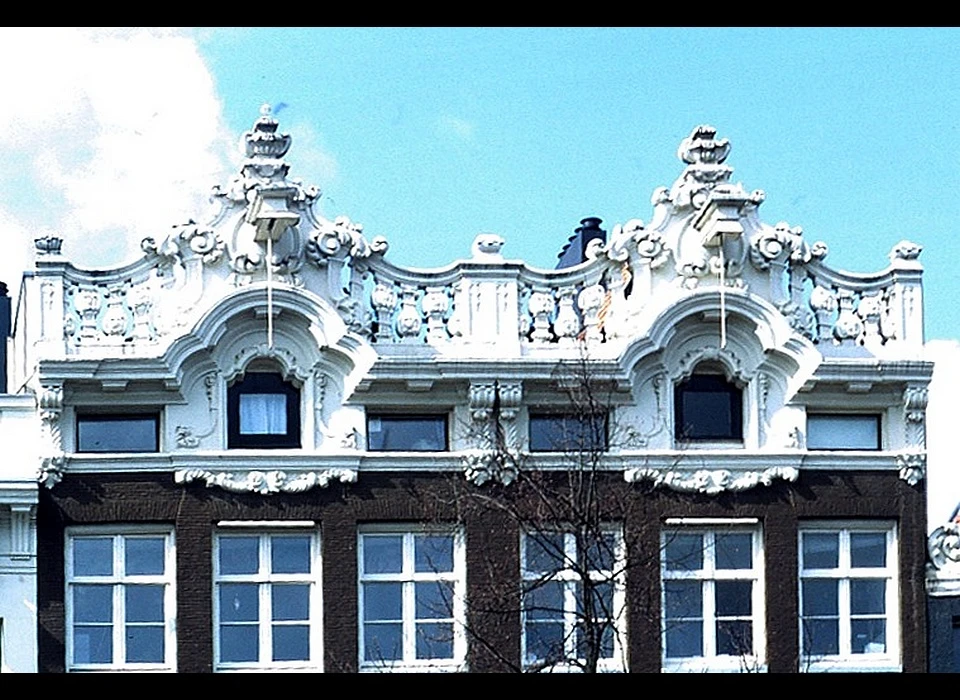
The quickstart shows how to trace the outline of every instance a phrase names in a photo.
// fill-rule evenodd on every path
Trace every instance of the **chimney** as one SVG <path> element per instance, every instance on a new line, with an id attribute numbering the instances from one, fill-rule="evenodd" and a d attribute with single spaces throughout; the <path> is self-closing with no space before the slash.
<path id="1" fill-rule="evenodd" d="M 556 269 L 560 269 L 577 265 L 585 261 L 585 252 L 589 242 L 596 239 L 606 242 L 606 231 L 600 228 L 603 219 L 596 217 L 588 217 L 581 220 L 581 225 L 575 229 L 574 235 L 570 237 L 559 254 Z"/>

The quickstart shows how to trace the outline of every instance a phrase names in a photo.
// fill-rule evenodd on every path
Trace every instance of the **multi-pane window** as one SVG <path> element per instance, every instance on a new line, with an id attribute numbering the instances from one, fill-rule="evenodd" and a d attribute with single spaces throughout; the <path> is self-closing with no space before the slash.
<path id="1" fill-rule="evenodd" d="M 808 413 L 806 445 L 808 449 L 817 450 L 879 450 L 881 446 L 881 423 L 880 416 L 875 414 L 820 414 Z"/>
<path id="2" fill-rule="evenodd" d="M 214 558 L 215 663 L 217 670 L 253 668 L 300 669 L 318 669 L 321 658 L 319 539 L 314 530 L 300 530 L 261 532 L 244 532 L 239 529 L 217 533 Z"/>
<path id="3" fill-rule="evenodd" d="M 820 523 L 802 526 L 800 533 L 800 593 L 802 669 L 827 670 L 832 668 L 899 669 L 898 592 L 896 530 L 894 525 L 886 523 Z"/>
<path id="4" fill-rule="evenodd" d="M 556 531 L 528 532 L 522 536 L 523 636 L 523 657 L 526 668 L 547 670 L 583 668 L 591 657 L 597 659 L 597 669 L 609 671 L 625 670 L 625 606 L 624 579 L 625 557 L 621 533 L 612 527 L 598 532 L 577 534 L 573 532 Z"/>
<path id="5" fill-rule="evenodd" d="M 755 670 L 762 667 L 764 647 L 763 619 L 762 554 L 759 530 L 740 526 L 718 526 L 714 527 L 687 527 L 665 530 L 662 536 L 662 611 L 664 668 L 668 670 Z"/>
<path id="6" fill-rule="evenodd" d="M 591 414 L 587 412 L 578 414 L 531 413 L 529 419 L 529 443 L 531 451 L 561 451 L 565 452 L 602 451 L 607 449 L 608 443 L 606 414 Z"/>
<path id="7" fill-rule="evenodd" d="M 444 451 L 448 449 L 447 416 L 439 414 L 379 414 L 369 413 L 367 419 L 368 449 L 374 451 Z"/>
<path id="8" fill-rule="evenodd" d="M 360 668 L 375 670 L 403 669 L 459 669 L 464 665 L 466 647 L 461 627 L 464 611 L 464 562 L 462 536 L 456 532 L 441 530 L 407 530 L 378 528 L 362 532 L 359 537 Z"/>
<path id="9" fill-rule="evenodd" d="M 67 670 L 99 670 L 120 669 L 175 670 L 175 562 L 173 533 L 168 530 L 107 530 L 100 528 L 78 528 L 68 530 L 65 549 L 66 563 Z"/>

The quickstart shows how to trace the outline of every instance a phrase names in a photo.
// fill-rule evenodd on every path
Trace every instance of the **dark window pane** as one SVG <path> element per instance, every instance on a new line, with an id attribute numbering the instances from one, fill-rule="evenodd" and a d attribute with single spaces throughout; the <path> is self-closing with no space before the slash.
<path id="1" fill-rule="evenodd" d="M 561 533 L 538 533 L 525 536 L 525 544 L 526 554 L 525 569 L 530 572 L 537 572 L 548 573 L 561 571 L 566 567 L 565 548 L 565 535 Z"/>
<path id="2" fill-rule="evenodd" d="M 528 619 L 525 628 L 526 652 L 527 660 L 531 662 L 541 661 L 550 662 L 556 662 L 565 658 L 564 647 L 564 626 L 562 622 L 550 622 L 532 621 Z"/>
<path id="3" fill-rule="evenodd" d="M 418 535 L 414 537 L 415 553 L 415 571 L 419 573 L 430 573 L 453 572 L 454 537 L 449 535 Z"/>
<path id="4" fill-rule="evenodd" d="M 162 575 L 164 571 L 164 538 L 157 538 L 129 537 L 125 539 L 125 574 L 130 575 Z"/>
<path id="5" fill-rule="evenodd" d="M 238 536 L 234 537 L 219 537 L 219 557 L 220 573 L 224 575 L 247 574 L 257 573 L 259 569 L 259 538 L 250 536 Z"/>
<path id="6" fill-rule="evenodd" d="M 719 617 L 741 617 L 750 616 L 752 611 L 752 581 L 715 581 L 716 613 Z"/>
<path id="7" fill-rule="evenodd" d="M 73 617 L 76 622 L 85 623 L 111 623 L 113 619 L 113 586 L 105 585 L 73 585 Z"/>
<path id="8" fill-rule="evenodd" d="M 310 557 L 311 541 L 309 536 L 273 536 L 271 540 L 271 564 L 273 573 L 310 573 L 311 567 Z"/>
<path id="9" fill-rule="evenodd" d="M 752 622 L 744 620 L 735 620 L 733 621 L 718 621 L 716 625 L 716 634 L 717 654 L 722 655 L 742 656 L 754 654 L 752 635 Z"/>
<path id="10" fill-rule="evenodd" d="M 616 565 L 617 547 L 619 539 L 615 533 L 603 533 L 596 537 L 588 537 L 586 552 L 586 569 L 590 571 L 614 571 Z"/>
<path id="11" fill-rule="evenodd" d="M 855 615 L 864 614 L 885 614 L 885 603 L 886 581 L 881 579 L 854 579 L 850 581 L 851 591 L 851 613 Z"/>
<path id="12" fill-rule="evenodd" d="M 666 656 L 670 658 L 685 658 L 702 656 L 703 652 L 702 631 L 702 621 L 676 621 L 668 620 L 665 632 L 666 642 Z"/>
<path id="13" fill-rule="evenodd" d="M 402 569 L 402 543 L 403 539 L 401 535 L 365 535 L 362 540 L 363 546 L 363 559 L 364 573 L 368 574 L 391 573 L 400 573 Z"/>
<path id="14" fill-rule="evenodd" d="M 368 582 L 363 584 L 364 602 L 364 620 L 371 621 L 396 621 L 402 619 L 402 584 L 398 582 Z"/>
<path id="15" fill-rule="evenodd" d="M 578 617 L 588 614 L 584 604 L 588 602 L 592 604 L 591 614 L 594 619 L 609 619 L 613 614 L 614 583 L 610 581 L 603 581 L 595 580 L 589 587 L 585 587 L 581 581 L 576 583 L 576 600 Z M 588 598 L 585 593 L 588 589 L 590 593 Z"/>
<path id="16" fill-rule="evenodd" d="M 402 635 L 402 627 L 401 623 L 375 624 L 367 622 L 364 626 L 364 653 L 365 661 L 377 662 L 403 659 Z"/>
<path id="17" fill-rule="evenodd" d="M 836 569 L 839 564 L 839 533 L 832 532 L 828 533 L 803 533 L 802 538 L 802 564 L 804 569 Z"/>
<path id="18" fill-rule="evenodd" d="M 164 622 L 164 585 L 126 585 L 125 590 L 125 598 L 126 622 Z"/>
<path id="19" fill-rule="evenodd" d="M 607 449 L 607 418 L 605 414 L 532 414 L 529 419 L 530 451 L 602 451 Z"/>
<path id="20" fill-rule="evenodd" d="M 703 568 L 704 535 L 700 534 L 689 534 L 667 533 L 666 537 L 665 552 L 666 570 L 671 571 L 695 571 Z"/>
<path id="21" fill-rule="evenodd" d="M 271 595 L 272 619 L 277 621 L 286 620 L 310 620 L 309 605 L 310 586 L 305 584 L 272 584 L 271 589 Z"/>
<path id="22" fill-rule="evenodd" d="M 77 421 L 77 452 L 158 452 L 158 417 L 154 415 L 98 415 L 96 416 L 78 416 Z"/>
<path id="23" fill-rule="evenodd" d="M 752 535 L 745 533 L 716 533 L 715 538 L 716 569 L 725 570 L 740 570 L 752 568 Z"/>
<path id="24" fill-rule="evenodd" d="M 113 541 L 111 537 L 84 538 L 73 539 L 73 567 L 75 576 L 110 576 L 113 572 Z"/>
<path id="25" fill-rule="evenodd" d="M 681 618 L 701 618 L 703 609 L 702 600 L 702 584 L 698 581 L 664 581 L 664 603 L 665 617 L 670 619 Z"/>
<path id="26" fill-rule="evenodd" d="M 599 658 L 606 659 L 614 658 L 614 641 L 615 631 L 612 623 L 602 622 L 592 626 L 595 641 L 598 645 Z M 587 655 L 587 651 L 589 647 L 590 638 L 583 625 L 578 624 L 576 631 L 576 641 L 578 658 L 585 659 Z M 599 640 L 596 639 L 596 635 L 599 635 Z"/>
<path id="27" fill-rule="evenodd" d="M 113 628 L 109 626 L 76 626 L 74 630 L 73 641 L 74 646 L 73 661 L 78 664 L 95 663 L 105 664 L 113 662 L 112 637 Z"/>
<path id="28" fill-rule="evenodd" d="M 807 449 L 845 449 L 876 450 L 880 449 L 880 417 L 876 415 L 824 414 L 823 415 L 809 414 L 807 418 Z"/>
<path id="29" fill-rule="evenodd" d="M 865 568 L 876 567 L 881 568 L 886 566 L 886 533 L 850 533 L 851 557 L 851 566 L 857 568 Z"/>
<path id="30" fill-rule="evenodd" d="M 368 449 L 375 451 L 447 451 L 447 420 L 445 415 L 385 415 L 369 414 L 368 419 Z"/>
<path id="31" fill-rule="evenodd" d="M 453 582 L 445 581 L 415 582 L 415 615 L 417 619 L 426 619 L 453 618 L 453 603 L 454 587 Z"/>
<path id="32" fill-rule="evenodd" d="M 802 593 L 802 616 L 838 616 L 839 605 L 838 600 L 838 580 L 821 580 L 813 579 L 801 581 Z"/>
<path id="33" fill-rule="evenodd" d="M 528 620 L 562 620 L 564 616 L 564 588 L 562 583 L 554 581 L 540 583 L 525 593 L 523 602 Z"/>
<path id="34" fill-rule="evenodd" d="M 742 391 L 721 375 L 704 374 L 700 375 L 695 374 L 687 380 L 678 384 L 675 388 L 675 437 L 680 440 L 742 439 Z"/>
<path id="35" fill-rule="evenodd" d="M 225 622 L 256 622 L 259 618 L 258 584 L 220 584 L 220 619 Z"/>
<path id="36" fill-rule="evenodd" d="M 416 659 L 446 659 L 453 658 L 453 625 L 448 623 L 421 623 L 416 625 Z"/>
<path id="37" fill-rule="evenodd" d="M 835 619 L 802 619 L 803 654 L 807 656 L 815 656 L 834 655 L 839 653 L 839 621 Z"/>
<path id="38" fill-rule="evenodd" d="M 256 662 L 259 658 L 259 648 L 258 627 L 254 625 L 220 625 L 220 662 Z"/>
<path id="39" fill-rule="evenodd" d="M 851 621 L 851 651 L 856 654 L 871 653 L 886 653 L 885 619 L 880 619 L 855 619 Z"/>
<path id="40" fill-rule="evenodd" d="M 126 658 L 127 663 L 164 663 L 164 630 L 162 626 L 134 626 L 128 625 L 125 630 Z"/>
<path id="41" fill-rule="evenodd" d="M 290 661 L 309 660 L 310 656 L 309 639 L 309 625 L 273 625 L 272 630 L 272 660 L 277 661 Z"/>

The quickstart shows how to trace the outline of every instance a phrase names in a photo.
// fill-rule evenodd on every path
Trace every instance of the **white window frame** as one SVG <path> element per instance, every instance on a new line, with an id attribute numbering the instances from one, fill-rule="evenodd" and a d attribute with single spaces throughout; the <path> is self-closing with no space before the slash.
<path id="1" fill-rule="evenodd" d="M 898 672 L 902 670 L 900 632 L 899 542 L 897 523 L 890 521 L 835 521 L 801 523 L 798 532 L 799 604 L 800 670 L 813 672 L 838 671 Z M 838 581 L 839 653 L 835 655 L 804 656 L 803 583 L 804 579 L 830 579 Z M 853 654 L 851 650 L 851 581 L 857 579 L 882 579 L 886 579 L 885 594 L 885 612 L 886 648 L 885 652 Z M 837 569 L 805 569 L 803 559 L 803 536 L 808 533 L 824 533 L 835 532 L 839 534 L 839 556 Z M 885 567 L 855 568 L 851 565 L 850 535 L 855 533 L 884 533 L 886 537 Z"/>
<path id="2" fill-rule="evenodd" d="M 582 577 L 573 565 L 577 560 L 577 548 L 576 533 L 561 528 L 554 531 L 545 531 L 544 534 L 563 535 L 565 568 L 548 575 L 544 572 L 530 571 L 526 569 L 528 538 L 536 538 L 535 534 L 521 533 L 521 577 L 524 591 L 532 585 L 550 582 L 563 582 L 564 659 L 571 660 L 576 659 L 576 627 L 579 617 L 577 610 L 577 586 Z M 615 535 L 616 541 L 613 570 L 597 570 L 588 572 L 591 580 L 601 582 L 610 581 L 613 585 L 613 657 L 598 659 L 598 670 L 602 672 L 625 672 L 627 667 L 625 570 L 626 566 L 626 553 L 622 529 L 613 525 L 603 527 L 602 533 Z M 528 658 L 527 647 L 527 607 L 521 604 L 521 651 L 524 668 L 555 672 L 575 672 L 581 669 L 575 662 L 567 661 L 540 668 L 537 659 Z"/>
<path id="3" fill-rule="evenodd" d="M 311 523 L 263 523 L 252 522 L 221 522 L 214 538 L 213 559 L 214 671 L 322 671 L 323 652 L 322 641 L 322 579 L 320 537 L 318 529 Z M 226 662 L 220 661 L 220 584 L 256 584 L 258 588 L 258 661 Z M 309 584 L 309 660 L 272 661 L 272 584 Z M 271 537 L 306 536 L 310 538 L 310 573 L 275 573 L 271 571 Z M 240 574 L 221 574 L 219 556 L 221 539 L 232 537 L 256 537 L 258 541 L 258 569 L 256 573 Z"/>
<path id="4" fill-rule="evenodd" d="M 361 527 L 358 533 L 358 631 L 359 665 L 361 672 L 440 672 L 466 671 L 465 598 L 466 572 L 464 535 L 459 528 L 377 525 Z M 367 660 L 365 644 L 364 584 L 376 582 L 397 582 L 402 584 L 402 660 Z M 453 656 L 448 659 L 416 659 L 416 582 L 444 581 L 453 583 L 452 611 L 449 618 L 437 618 L 437 621 L 453 621 Z M 402 571 L 398 573 L 367 573 L 364 569 L 364 549 L 366 536 L 390 535 L 402 537 Z M 453 572 L 415 572 L 415 539 L 417 535 L 436 536 L 451 536 L 453 540 Z"/>
<path id="5" fill-rule="evenodd" d="M 669 520 L 661 535 L 661 647 L 663 672 L 762 672 L 766 670 L 765 653 L 766 640 L 764 603 L 765 599 L 763 533 L 758 524 L 745 524 L 735 521 L 697 524 L 691 519 L 691 524 L 674 526 Z M 667 581 L 701 581 L 702 655 L 687 657 L 667 657 L 667 635 L 666 586 Z M 716 629 L 718 620 L 716 609 L 716 585 L 717 581 L 751 581 L 752 585 L 750 621 L 753 653 L 738 655 L 718 654 Z M 751 569 L 717 569 L 715 538 L 717 534 L 750 534 L 752 544 Z M 675 535 L 698 534 L 704 537 L 703 555 L 701 568 L 696 570 L 667 570 L 666 547 Z"/>
<path id="6" fill-rule="evenodd" d="M 173 527 L 137 526 L 114 527 L 110 526 L 78 526 L 66 528 L 64 553 L 65 559 L 65 591 L 66 671 L 140 671 L 159 672 L 176 670 L 176 555 Z M 80 585 L 112 585 L 112 650 L 113 660 L 109 663 L 74 663 L 74 631 L 73 588 Z M 126 662 L 125 615 L 125 590 L 127 585 L 163 585 L 164 624 L 164 661 L 159 663 Z M 157 575 L 125 575 L 125 541 L 129 539 L 162 537 L 164 542 L 164 573 Z M 110 538 L 112 542 L 112 573 L 108 575 L 75 575 L 74 570 L 74 542 L 83 538 L 90 539 Z"/>

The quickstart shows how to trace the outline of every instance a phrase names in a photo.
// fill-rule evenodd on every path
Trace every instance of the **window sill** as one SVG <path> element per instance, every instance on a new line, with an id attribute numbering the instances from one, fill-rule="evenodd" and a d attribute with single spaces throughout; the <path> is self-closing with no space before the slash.
<path id="1" fill-rule="evenodd" d="M 360 673 L 463 673 L 468 672 L 466 663 L 447 660 L 426 660 L 417 662 L 364 662 L 359 669 Z"/>
<path id="2" fill-rule="evenodd" d="M 557 664 L 540 668 L 528 665 L 524 667 L 525 672 L 546 674 L 557 673 L 583 673 L 583 668 L 572 664 Z M 626 667 L 611 660 L 607 660 L 598 662 L 597 672 L 602 673 L 626 673 Z"/>
<path id="3" fill-rule="evenodd" d="M 142 664 L 144 665 L 132 666 L 90 665 L 72 666 L 67 669 L 68 673 L 176 673 L 176 667 L 163 664 Z"/>
<path id="4" fill-rule="evenodd" d="M 852 658 L 834 657 L 812 661 L 801 659 L 800 666 L 801 672 L 818 673 L 838 672 L 845 673 L 902 673 L 902 667 L 900 663 L 888 658 L 873 659 L 867 658 Z"/>
<path id="5" fill-rule="evenodd" d="M 674 449 L 679 450 L 710 450 L 741 449 L 745 448 L 743 439 L 715 439 L 693 440 L 682 441 L 674 439 Z"/>
<path id="6" fill-rule="evenodd" d="M 672 659 L 664 660 L 661 669 L 661 673 L 767 673 L 767 665 L 751 655 L 743 657 L 718 657 L 714 658 L 694 657 L 686 659 Z"/>
<path id="7" fill-rule="evenodd" d="M 246 664 L 241 664 L 219 665 L 214 668 L 214 672 L 219 673 L 261 673 L 265 672 L 276 673 L 317 673 L 322 672 L 322 668 L 318 664 L 310 662 L 292 662 L 287 664 L 268 664 L 264 665 Z"/>

